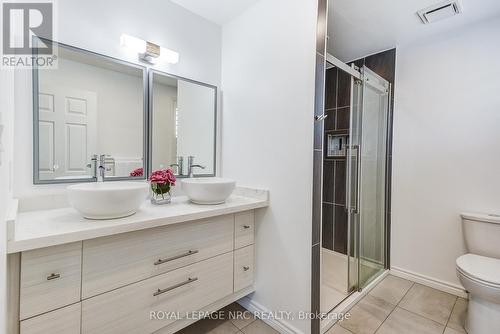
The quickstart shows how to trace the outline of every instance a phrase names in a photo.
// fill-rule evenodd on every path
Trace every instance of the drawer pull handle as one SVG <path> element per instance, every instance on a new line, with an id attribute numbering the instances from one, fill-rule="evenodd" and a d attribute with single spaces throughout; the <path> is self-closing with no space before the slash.
<path id="1" fill-rule="evenodd" d="M 196 277 L 192 278 L 187 278 L 189 279 L 181 283 L 179 283 L 165 289 L 159 289 L 152 295 L 155 297 L 162 294 L 173 290 L 191 283 L 196 281 L 199 279 Z"/>
<path id="2" fill-rule="evenodd" d="M 48 281 L 60 278 L 60 274 L 56 273 L 51 273 L 53 274 L 50 274 L 47 278 Z"/>
<path id="3" fill-rule="evenodd" d="M 244 265 L 243 270 L 246 271 L 250 270 L 250 267 L 249 266 L 245 266 Z"/>
<path id="4" fill-rule="evenodd" d="M 160 259 L 155 262 L 154 261 L 154 265 L 160 265 L 165 263 L 168 262 L 185 257 L 195 254 L 199 252 L 198 250 L 189 250 L 189 251 L 183 254 L 178 255 L 168 258 L 164 259 Z"/>
<path id="5" fill-rule="evenodd" d="M 249 229 L 252 227 L 249 225 L 244 225 L 244 227 L 243 225 L 244 229 Z"/>

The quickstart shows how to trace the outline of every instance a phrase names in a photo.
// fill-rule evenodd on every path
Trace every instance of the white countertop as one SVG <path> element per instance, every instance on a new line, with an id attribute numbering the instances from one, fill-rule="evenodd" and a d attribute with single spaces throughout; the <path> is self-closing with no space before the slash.
<path id="1" fill-rule="evenodd" d="M 8 222 L 8 232 L 7 253 L 13 253 L 84 240 L 117 234 L 207 218 L 249 210 L 266 207 L 269 205 L 269 191 L 244 188 L 237 189 L 224 204 L 214 205 L 199 205 L 191 203 L 185 196 L 176 197 L 172 198 L 172 203 L 165 205 L 152 205 L 148 200 L 135 215 L 123 218 L 108 220 L 89 220 L 84 218 L 75 210 L 69 207 L 56 209 L 21 212 Z"/>

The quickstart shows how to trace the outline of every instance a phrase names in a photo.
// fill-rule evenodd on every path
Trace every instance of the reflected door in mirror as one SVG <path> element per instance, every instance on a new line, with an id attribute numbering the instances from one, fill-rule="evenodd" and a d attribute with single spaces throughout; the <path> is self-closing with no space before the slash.
<path id="1" fill-rule="evenodd" d="M 39 120 L 40 178 L 45 179 L 53 179 L 87 177 L 92 178 L 90 161 L 92 152 L 96 152 L 96 120 L 97 96 L 96 92 L 73 89 L 66 86 L 62 86 L 46 84 L 40 87 L 39 100 Z"/>

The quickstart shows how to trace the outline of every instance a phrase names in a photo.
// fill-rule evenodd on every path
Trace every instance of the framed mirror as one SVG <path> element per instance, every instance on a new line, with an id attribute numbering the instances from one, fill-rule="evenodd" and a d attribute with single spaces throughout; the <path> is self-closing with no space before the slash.
<path id="1" fill-rule="evenodd" d="M 97 181 L 98 166 L 104 165 L 104 179 L 109 180 L 146 179 L 148 167 L 148 144 L 147 71 L 146 67 L 123 61 L 67 45 L 46 40 L 39 40 L 43 43 L 52 43 L 58 54 L 58 65 L 56 69 L 33 69 L 33 88 L 34 122 L 33 126 L 34 184 Z"/>
<path id="2" fill-rule="evenodd" d="M 162 169 L 172 167 L 176 175 L 180 177 L 197 176 L 215 176 L 216 154 L 216 126 L 217 104 L 217 87 L 207 84 L 183 78 L 154 70 L 150 70 L 149 78 L 150 136 L 151 147 L 150 165 L 152 170 Z"/>

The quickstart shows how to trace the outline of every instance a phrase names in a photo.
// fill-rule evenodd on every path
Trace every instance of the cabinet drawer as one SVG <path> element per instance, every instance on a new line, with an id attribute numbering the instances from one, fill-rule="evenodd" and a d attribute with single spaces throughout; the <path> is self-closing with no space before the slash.
<path id="1" fill-rule="evenodd" d="M 21 321 L 20 326 L 20 334 L 80 334 L 81 308 L 81 304 L 77 303 L 36 317 Z"/>
<path id="2" fill-rule="evenodd" d="M 252 245 L 234 251 L 234 293 L 244 288 L 248 287 L 252 285 L 254 280 L 254 246 Z"/>
<path id="3" fill-rule="evenodd" d="M 74 243 L 23 252 L 21 256 L 20 301 L 20 318 L 21 320 L 71 304 L 80 301 L 81 289 L 81 257 L 82 243 Z"/>
<path id="4" fill-rule="evenodd" d="M 229 215 L 206 220 L 179 224 L 96 239 L 83 242 L 83 263 L 82 296 L 86 298 L 99 294 L 157 275 L 212 257 L 231 251 L 233 246 L 234 216 Z"/>
<path id="5" fill-rule="evenodd" d="M 235 249 L 241 248 L 250 245 L 254 243 L 254 232 L 255 228 L 254 219 L 254 210 L 246 212 L 235 214 Z"/>
<path id="6" fill-rule="evenodd" d="M 149 312 L 177 312 L 183 316 L 188 312 L 194 312 L 232 293 L 233 263 L 233 253 L 231 252 L 175 270 L 83 301 L 82 306 L 82 334 L 144 334 L 151 333 L 175 321 L 174 319 L 151 320 Z"/>

